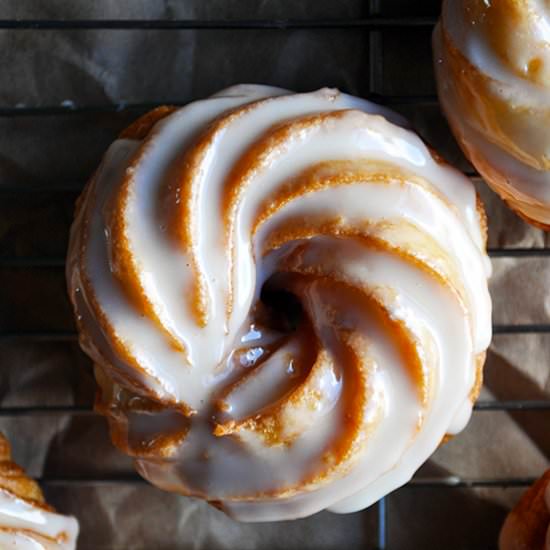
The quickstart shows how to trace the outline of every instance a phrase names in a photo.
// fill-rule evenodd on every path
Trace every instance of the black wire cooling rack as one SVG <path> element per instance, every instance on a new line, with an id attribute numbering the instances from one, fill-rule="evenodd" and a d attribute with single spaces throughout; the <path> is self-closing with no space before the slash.
<path id="1" fill-rule="evenodd" d="M 369 99 L 387 105 L 406 105 L 411 106 L 437 104 L 436 95 L 413 95 L 401 96 L 382 94 L 384 74 L 382 33 L 387 30 L 414 29 L 430 30 L 436 22 L 436 17 L 381 17 L 381 0 L 372 0 L 369 6 L 368 16 L 358 19 L 323 19 L 307 20 L 283 19 L 261 20 L 31 20 L 0 19 L 0 30 L 9 30 L 13 32 L 99 30 L 163 30 L 167 32 L 191 30 L 229 30 L 237 32 L 243 30 L 285 31 L 291 30 L 362 29 L 369 35 Z M 129 112 L 139 115 L 154 107 L 164 104 L 180 105 L 186 103 L 178 98 L 159 98 L 158 100 L 144 103 L 121 103 L 98 105 L 74 105 L 0 107 L 0 117 L 57 117 L 78 114 L 101 114 Z M 441 478 L 415 478 L 408 485 L 416 489 L 437 488 L 451 489 L 464 488 L 500 488 L 523 487 L 532 483 L 535 478 L 498 478 L 462 479 L 454 476 Z M 27 193 L 40 194 L 53 200 L 61 193 L 74 194 L 75 200 L 85 183 L 79 182 L 34 186 L 13 185 L 8 182 L 0 182 L 0 202 L 10 196 L 21 196 Z M 93 415 L 92 406 L 48 406 L 37 403 L 31 406 L 0 408 L 0 417 L 60 415 Z M 0 344 L 13 341 L 38 342 L 73 342 L 78 339 L 74 331 L 41 330 L 37 331 L 18 331 L 2 330 L 0 334 Z M 3 255 L 0 249 L 0 271 L 13 269 L 38 270 L 45 268 L 63 269 L 66 260 L 61 257 L 18 257 Z M 137 474 L 113 477 L 73 477 L 67 478 L 46 476 L 39 480 L 44 485 L 77 486 L 103 484 L 135 484 L 144 482 Z M 550 400 L 535 400 L 485 401 L 481 400 L 475 406 L 476 411 L 550 411 Z M 523 257 L 550 257 L 550 248 L 490 248 L 489 254 L 492 258 Z M 550 324 L 493 325 L 494 334 L 535 334 L 550 333 Z M 386 497 L 378 501 L 378 549 L 388 549 L 388 526 L 390 521 Z M 469 177 L 479 178 L 478 174 L 470 172 Z"/>

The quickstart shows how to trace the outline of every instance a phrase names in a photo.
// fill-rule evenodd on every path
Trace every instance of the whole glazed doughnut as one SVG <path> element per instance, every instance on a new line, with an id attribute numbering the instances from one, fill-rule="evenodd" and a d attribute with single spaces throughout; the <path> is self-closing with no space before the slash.
<path id="1" fill-rule="evenodd" d="M 79 527 L 75 518 L 59 514 L 45 502 L 43 494 L 36 482 L 25 474 L 24 470 L 11 461 L 11 452 L 9 443 L 0 432 L 0 548 L 7 549 L 15 548 L 22 550 L 75 550 Z"/>
<path id="2" fill-rule="evenodd" d="M 501 531 L 499 541 L 499 550 L 550 550 L 550 469 L 526 491 L 516 506 L 507 517 Z"/>
<path id="3" fill-rule="evenodd" d="M 101 391 L 96 407 L 109 418 L 113 442 L 134 457 L 138 472 L 160 488 L 206 499 L 241 521 L 265 521 L 302 517 L 326 508 L 345 513 L 364 508 L 407 481 L 447 435 L 459 432 L 468 420 L 481 380 L 481 369 L 491 334 L 491 307 L 487 286 L 490 264 L 485 253 L 485 217 L 470 181 L 434 156 L 417 136 L 403 127 L 399 116 L 366 101 L 328 89 L 302 94 L 264 86 L 236 86 L 180 109 L 161 108 L 138 120 L 111 146 L 81 198 L 71 234 L 67 275 L 83 348 L 93 358 Z"/>
<path id="4" fill-rule="evenodd" d="M 508 204 L 511 208 L 528 221 L 546 230 L 550 229 L 550 79 L 550 4 L 545 0 L 444 0 L 442 17 L 434 32 L 433 39 L 435 66 L 440 102 L 453 131 L 466 155 L 489 184 Z"/>

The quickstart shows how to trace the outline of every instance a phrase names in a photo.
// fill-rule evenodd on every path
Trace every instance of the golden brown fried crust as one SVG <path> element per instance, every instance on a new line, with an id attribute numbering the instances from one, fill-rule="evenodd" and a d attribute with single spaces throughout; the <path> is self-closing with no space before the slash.
<path id="1" fill-rule="evenodd" d="M 174 112 L 178 108 L 170 106 L 160 106 L 140 117 L 118 135 L 120 139 L 127 139 L 142 140 L 147 136 L 155 124 L 161 120 Z"/>
<path id="2" fill-rule="evenodd" d="M 20 498 L 31 502 L 51 511 L 51 509 L 45 502 L 43 494 L 37 483 L 32 479 L 26 475 L 25 471 L 11 460 L 11 449 L 9 443 L 3 434 L 0 433 L 0 488 L 6 490 Z"/>
<path id="3" fill-rule="evenodd" d="M 498 195 L 504 201 L 508 208 L 526 222 L 536 227 L 545 231 L 550 231 L 550 224 L 546 224 L 528 216 L 520 209 L 521 202 L 516 202 L 513 191 L 507 188 L 503 182 L 506 182 L 506 176 L 487 162 L 474 150 L 470 150 L 462 138 L 459 139 L 467 157 L 477 166 L 482 173 L 483 179 L 492 191 Z M 460 136 L 460 131 L 455 128 L 455 135 Z M 486 216 L 484 216 L 485 220 L 486 225 Z"/>
<path id="4" fill-rule="evenodd" d="M 487 247 L 488 237 L 488 225 L 487 216 L 484 204 L 479 194 L 476 191 L 476 210 L 478 215 L 481 234 L 482 238 L 483 246 L 485 248 Z"/>
<path id="5" fill-rule="evenodd" d="M 544 550 L 546 534 L 550 523 L 550 513 L 546 505 L 544 496 L 546 488 L 550 482 L 550 469 L 526 491 L 518 503 L 508 516 L 504 524 L 500 535 L 499 544 L 501 550 Z"/>
<path id="6" fill-rule="evenodd" d="M 507 200 L 504 201 L 510 209 L 517 215 L 526 222 L 535 227 L 542 230 L 546 231 L 550 231 L 550 224 L 545 224 L 539 221 L 529 217 L 522 212 L 517 208 L 516 208 L 514 204 Z"/>
<path id="7" fill-rule="evenodd" d="M 475 376 L 475 381 L 469 395 L 470 400 L 474 403 L 476 402 L 479 396 L 483 383 L 483 370 L 486 357 L 486 352 L 482 352 L 475 356 L 475 367 L 476 371 Z"/>

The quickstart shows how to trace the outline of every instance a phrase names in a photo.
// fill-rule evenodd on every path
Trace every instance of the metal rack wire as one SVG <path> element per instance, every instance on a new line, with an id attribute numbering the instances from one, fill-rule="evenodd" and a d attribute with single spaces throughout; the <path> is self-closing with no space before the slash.
<path id="1" fill-rule="evenodd" d="M 369 81 L 369 99 L 388 105 L 436 104 L 437 99 L 434 95 L 416 96 L 390 96 L 381 94 L 384 71 L 382 55 L 382 31 L 388 29 L 422 28 L 428 29 L 435 24 L 435 17 L 402 17 L 390 18 L 381 16 L 380 0 L 373 0 L 369 7 L 370 16 L 359 19 L 294 20 L 290 19 L 264 20 L 15 20 L 0 20 L 0 29 L 25 32 L 56 30 L 163 30 L 167 32 L 178 30 L 251 30 L 283 31 L 297 29 L 344 29 L 359 28 L 369 33 L 370 68 Z M 183 104 L 178 98 L 157 98 L 155 102 L 130 104 L 82 105 L 0 107 L 0 117 L 51 116 L 70 116 L 78 114 L 133 112 L 137 115 L 161 104 Z M 445 478 L 417 478 L 410 481 L 410 486 L 419 489 L 425 488 L 522 487 L 532 483 L 534 478 L 463 479 L 449 477 Z M 36 404 L 28 407 L 0 407 L 0 417 L 42 415 L 93 415 L 92 406 L 48 406 Z M 0 185 L 0 200 L 7 195 L 18 196 L 28 193 L 37 193 L 53 197 L 60 193 L 73 194 L 75 198 L 83 186 L 83 182 L 37 186 Z M 4 255 L 0 253 L 0 270 L 21 269 L 39 270 L 45 268 L 64 269 L 64 257 L 16 257 Z M 15 340 L 53 342 L 74 342 L 77 334 L 72 331 L 39 330 L 35 331 L 0 331 L 0 343 Z M 550 400 L 516 400 L 512 401 L 479 401 L 475 407 L 476 411 L 550 411 Z M 144 482 L 138 475 L 102 478 L 71 478 L 45 477 L 39 482 L 51 485 L 79 486 L 89 484 L 138 484 Z M 550 257 L 550 249 L 538 248 L 491 248 L 488 253 L 494 258 L 521 257 Z M 493 327 L 495 334 L 507 334 L 550 333 L 550 324 L 524 324 L 520 325 L 497 325 Z M 388 530 L 390 523 L 386 497 L 378 502 L 378 549 L 388 549 Z M 470 177 L 479 177 L 474 172 Z"/>

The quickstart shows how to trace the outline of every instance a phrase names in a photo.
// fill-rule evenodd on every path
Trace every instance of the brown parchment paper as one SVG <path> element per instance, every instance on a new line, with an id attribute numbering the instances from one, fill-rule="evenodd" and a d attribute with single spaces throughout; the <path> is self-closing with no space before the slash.
<path id="1" fill-rule="evenodd" d="M 54 262 L 64 258 L 74 201 L 108 144 L 142 111 L 128 109 L 118 113 L 92 112 L 42 116 L 0 117 L 0 186 L 18 190 L 0 193 L 0 257 L 49 259 L 42 267 L 0 266 L 0 332 L 57 331 L 58 339 L 0 338 L 0 407 L 80 407 L 82 413 L 30 414 L 28 410 L 0 415 L 0 427 L 12 440 L 15 458 L 42 482 L 48 499 L 63 512 L 76 515 L 81 523 L 80 549 L 376 548 L 378 508 L 343 516 L 324 512 L 307 519 L 276 524 L 239 524 L 201 502 L 162 492 L 142 482 L 84 482 L 116 477 L 123 480 L 134 474 L 130 460 L 112 448 L 103 419 L 89 413 L 95 389 L 89 361 L 65 332 L 74 329 L 61 266 Z M 370 90 L 392 96 L 434 94 L 429 29 L 387 30 L 371 41 L 365 29 L 342 30 L 244 31 L 0 31 L 0 106 L 97 105 L 122 102 L 189 101 L 238 82 L 259 82 L 308 91 L 328 84 L 364 97 Z M 502 520 L 522 489 L 421 489 L 407 486 L 387 498 L 389 549 L 443 548 L 452 549 L 494 548 Z M 550 413 L 542 412 L 475 412 L 467 430 L 439 450 L 416 476 L 434 478 L 456 476 L 467 479 L 539 476 L 550 463 Z M 9 0 L 0 4 L 0 18 L 50 19 L 153 18 L 253 19 L 284 18 L 359 18 L 370 13 L 367 1 L 213 0 L 55 1 Z M 550 334 L 496 335 L 488 355 L 482 399 L 550 399 Z M 550 323 L 550 257 L 495 258 L 491 288 L 495 324 Z M 549 236 L 517 219 L 480 180 L 474 181 L 486 205 L 489 219 L 490 247 L 549 247 Z M 472 171 L 456 146 L 436 103 L 428 100 L 416 105 L 396 104 L 426 140 L 459 169 Z M 388 0 L 380 3 L 382 15 L 436 15 L 439 9 L 437 1 Z M 383 71 L 371 67 L 373 56 L 382 56 Z M 45 191 L 24 191 L 31 184 Z"/>

